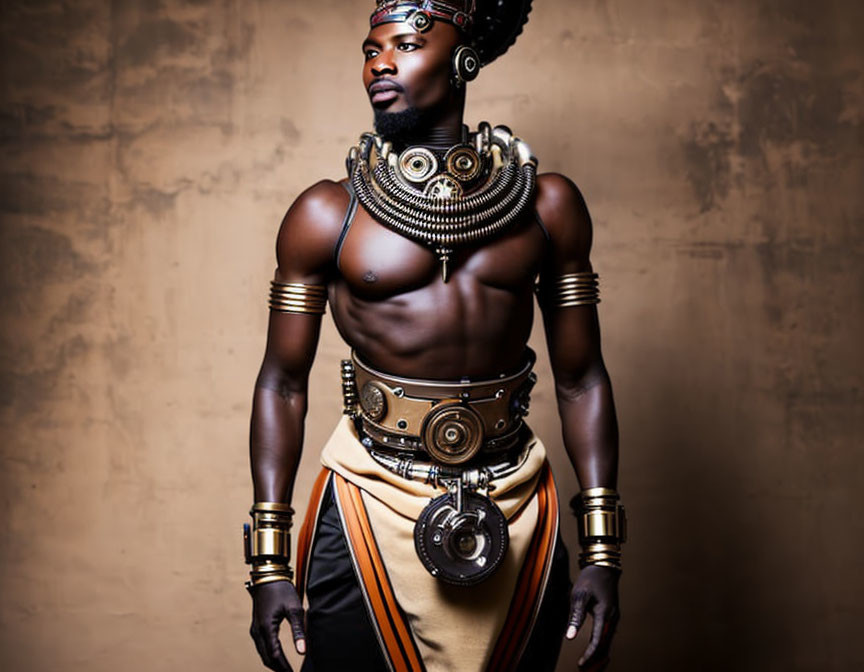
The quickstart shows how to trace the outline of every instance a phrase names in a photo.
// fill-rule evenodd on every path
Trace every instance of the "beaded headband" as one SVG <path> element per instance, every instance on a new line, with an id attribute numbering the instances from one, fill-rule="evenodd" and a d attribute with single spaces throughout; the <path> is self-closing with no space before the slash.
<path id="1" fill-rule="evenodd" d="M 477 0 L 377 0 L 377 8 L 370 18 L 370 24 L 372 28 L 385 23 L 405 22 L 410 24 L 417 32 L 425 32 L 431 28 L 434 20 L 450 23 L 466 33 L 470 31 Z"/>

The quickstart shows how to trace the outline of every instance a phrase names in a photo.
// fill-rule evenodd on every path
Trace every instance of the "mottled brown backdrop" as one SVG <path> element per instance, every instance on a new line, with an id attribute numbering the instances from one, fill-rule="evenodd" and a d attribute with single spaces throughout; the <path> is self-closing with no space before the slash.
<path id="1" fill-rule="evenodd" d="M 282 213 L 303 188 L 321 177 L 340 177 L 347 146 L 371 124 L 360 80 L 360 44 L 371 0 L 75 0 L 3 0 L 2 9 L 0 430 L 0 669 L 16 672 L 259 670 L 247 631 L 249 600 L 244 591 L 239 529 L 251 498 L 246 446 L 251 390 L 264 343 L 266 287 L 274 266 L 273 241 Z M 862 582 L 862 298 L 864 5 L 856 0 L 539 0 L 523 39 L 470 88 L 468 120 L 508 124 L 531 143 L 545 170 L 564 171 L 581 185 L 596 220 L 595 264 L 604 277 L 603 341 L 619 404 L 622 440 L 621 486 L 631 517 L 621 625 L 611 670 L 851 670 L 864 668 Z M 346 351 L 328 318 L 312 382 L 308 440 L 297 497 L 307 495 L 320 446 L 339 415 L 338 361 Z M 565 498 L 577 488 L 563 458 L 546 361 L 542 357 L 533 424 L 550 445 Z M 569 645 L 560 669 L 571 669 L 577 652 Z"/>

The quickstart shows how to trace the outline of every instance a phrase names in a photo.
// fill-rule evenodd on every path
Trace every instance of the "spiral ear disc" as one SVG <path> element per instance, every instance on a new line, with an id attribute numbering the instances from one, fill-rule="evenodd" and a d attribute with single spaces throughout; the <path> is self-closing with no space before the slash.
<path id="1" fill-rule="evenodd" d="M 473 81 L 478 76 L 481 65 L 479 56 L 473 48 L 465 45 L 461 45 L 455 50 L 453 58 L 453 65 L 454 77 L 459 85 L 465 82 Z"/>

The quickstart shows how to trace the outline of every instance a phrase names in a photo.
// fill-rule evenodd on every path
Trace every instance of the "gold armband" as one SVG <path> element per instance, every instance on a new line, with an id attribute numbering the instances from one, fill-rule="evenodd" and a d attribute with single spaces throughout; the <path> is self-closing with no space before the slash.
<path id="1" fill-rule="evenodd" d="M 542 302 L 553 308 L 564 308 L 589 305 L 595 305 L 600 303 L 599 292 L 599 274 L 592 272 L 580 272 L 560 276 L 550 285 L 538 285 L 538 296 Z"/>
<path id="2" fill-rule="evenodd" d="M 294 575 L 290 565 L 291 541 L 290 532 L 293 522 L 294 511 L 289 505 L 281 503 L 260 502 L 253 505 L 250 511 L 253 521 L 251 528 L 248 524 L 244 525 L 244 547 L 246 563 L 252 565 L 250 580 L 246 582 L 247 589 L 260 584 L 284 580 L 293 581 Z"/>
<path id="3" fill-rule="evenodd" d="M 269 304 L 270 311 L 286 313 L 324 315 L 327 297 L 327 287 L 323 285 L 316 285 L 296 283 L 285 283 L 277 281 L 271 281 Z"/>
<path id="4" fill-rule="evenodd" d="M 591 488 L 583 491 L 570 502 L 577 519 L 579 531 L 579 541 L 582 548 L 579 559 L 579 565 L 583 568 L 588 565 L 597 565 L 620 570 L 622 566 L 621 559 L 621 544 L 626 541 L 626 516 L 624 507 L 620 505 L 617 491 L 606 488 Z"/>

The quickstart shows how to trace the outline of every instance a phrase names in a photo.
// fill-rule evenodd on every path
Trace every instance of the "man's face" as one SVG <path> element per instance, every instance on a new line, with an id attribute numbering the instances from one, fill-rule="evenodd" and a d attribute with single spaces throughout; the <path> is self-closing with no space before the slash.
<path id="1" fill-rule="evenodd" d="M 416 109 L 420 116 L 448 102 L 453 94 L 450 81 L 451 55 L 460 40 L 458 30 L 452 25 L 436 21 L 430 30 L 424 33 L 415 32 L 408 23 L 386 23 L 372 29 L 363 44 L 365 62 L 363 72 L 363 80 L 377 117 Z"/>

